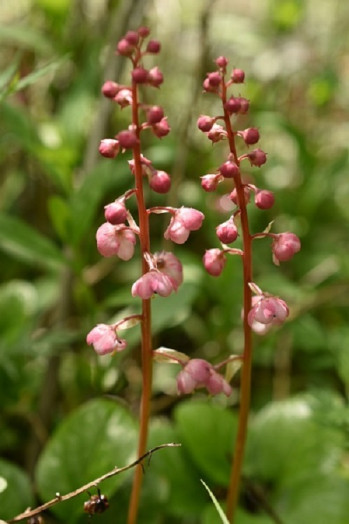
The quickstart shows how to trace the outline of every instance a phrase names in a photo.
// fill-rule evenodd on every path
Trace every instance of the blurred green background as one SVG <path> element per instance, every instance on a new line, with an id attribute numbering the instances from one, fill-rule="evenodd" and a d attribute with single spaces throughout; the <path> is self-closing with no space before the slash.
<path id="1" fill-rule="evenodd" d="M 103 221 L 103 207 L 131 187 L 126 154 L 112 161 L 98 156 L 99 139 L 112 136 L 129 124 L 129 109 L 119 110 L 99 94 L 104 79 L 128 83 L 129 63 L 115 55 L 116 42 L 126 31 L 145 23 L 162 43 L 161 55 L 149 58 L 148 65 L 159 65 L 166 78 L 161 90 L 144 89 L 143 100 L 163 106 L 173 130 L 161 142 L 144 133 L 144 154 L 174 177 L 170 195 L 149 195 L 150 205 L 187 205 L 203 210 L 206 216 L 202 230 L 192 234 L 187 244 L 172 248 L 184 263 L 185 283 L 175 296 L 153 301 L 155 346 L 164 345 L 216 363 L 241 350 L 241 263 L 233 256 L 218 280 L 204 273 L 201 262 L 204 250 L 218 245 L 214 228 L 228 217 L 217 195 L 202 192 L 199 176 L 215 171 L 225 158 L 225 144 L 213 147 L 196 128 L 197 115 L 219 113 L 216 99 L 201 91 L 202 80 L 218 55 L 228 56 L 231 66 L 246 70 L 246 82 L 237 92 L 251 100 L 250 114 L 239 121 L 240 127 L 257 126 L 262 136 L 260 145 L 268 154 L 267 165 L 249 172 L 256 185 L 276 192 L 276 205 L 268 212 L 249 207 L 252 231 L 259 232 L 274 218 L 274 232 L 292 231 L 301 237 L 302 251 L 279 268 L 272 264 L 269 241 L 255 241 L 254 272 L 258 286 L 287 300 L 291 310 L 290 321 L 281 329 L 255 341 L 251 427 L 237 524 L 309 524 L 346 524 L 349 507 L 348 405 L 349 367 L 349 258 L 348 254 L 349 182 L 349 4 L 341 0 L 71 0 L 1 0 L 0 5 L 0 185 L 0 436 L 0 518 L 8 520 L 24 509 L 75 488 L 113 467 L 127 464 L 135 457 L 138 405 L 141 387 L 138 327 L 126 332 L 130 348 L 116 357 L 98 358 L 85 342 L 86 333 L 98 322 L 108 322 L 138 309 L 139 303 L 130 296 L 130 285 L 139 275 L 139 258 L 126 262 L 102 258 L 96 250 L 95 231 Z M 213 506 L 200 481 L 202 477 L 222 502 L 228 480 L 239 393 L 239 376 L 234 379 L 231 399 L 210 399 L 200 392 L 188 399 L 177 398 L 175 382 L 177 367 L 158 363 L 154 370 L 153 422 L 149 446 L 174 441 L 182 443 L 182 448 L 163 450 L 154 455 L 146 475 L 139 523 L 218 523 Z M 131 476 L 118 476 L 101 487 L 111 500 L 111 508 L 97 521 L 125 523 Z M 58 505 L 44 520 L 53 523 L 87 522 L 81 510 L 86 496 Z M 153 250 L 166 248 L 162 234 L 167 219 L 152 217 Z"/>

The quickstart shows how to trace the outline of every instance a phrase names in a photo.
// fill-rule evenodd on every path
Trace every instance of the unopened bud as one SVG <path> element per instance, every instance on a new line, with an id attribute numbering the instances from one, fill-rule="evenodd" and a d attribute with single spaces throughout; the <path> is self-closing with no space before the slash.
<path id="1" fill-rule="evenodd" d="M 118 92 L 120 88 L 119 84 L 116 83 L 112 81 L 106 81 L 103 85 L 101 91 L 104 96 L 108 98 L 114 98 L 115 96 Z"/>
<path id="2" fill-rule="evenodd" d="M 147 70 L 142 67 L 136 67 L 132 72 L 132 78 L 134 82 L 138 84 L 142 84 L 147 83 L 148 77 L 148 70 Z"/>
<path id="3" fill-rule="evenodd" d="M 224 106 L 230 115 L 231 114 L 240 112 L 241 108 L 241 98 L 233 97 L 232 97 L 228 99 Z"/>
<path id="4" fill-rule="evenodd" d="M 146 50 L 148 53 L 155 54 L 159 53 L 161 46 L 160 42 L 156 40 L 150 40 L 147 45 Z"/>
<path id="5" fill-rule="evenodd" d="M 119 151 L 120 147 L 119 141 L 114 139 L 104 139 L 100 141 L 99 149 L 99 153 L 103 156 L 107 158 L 115 158 Z"/>
<path id="6" fill-rule="evenodd" d="M 259 190 L 255 195 L 255 205 L 260 209 L 269 209 L 274 205 L 275 199 L 274 195 L 271 191 L 265 190 Z"/>
<path id="7" fill-rule="evenodd" d="M 162 194 L 166 193 L 170 190 L 171 184 L 171 180 L 169 175 L 164 171 L 156 171 L 150 179 L 149 184 L 152 190 L 158 193 Z"/>
<path id="8" fill-rule="evenodd" d="M 157 123 L 152 126 L 152 129 L 155 135 L 159 138 L 161 138 L 167 135 L 170 131 L 170 127 L 167 121 L 167 117 L 163 117 L 160 122 Z"/>
<path id="9" fill-rule="evenodd" d="M 151 125 L 158 123 L 162 120 L 164 116 L 164 112 L 162 107 L 158 106 L 152 106 L 147 112 L 147 123 Z"/>
<path id="10" fill-rule="evenodd" d="M 139 40 L 139 36 L 138 32 L 134 31 L 128 31 L 125 36 L 124 38 L 130 45 L 135 46 L 136 46 Z"/>
<path id="11" fill-rule="evenodd" d="M 197 125 L 200 130 L 204 132 L 206 132 L 210 131 L 212 127 L 215 122 L 215 118 L 209 117 L 211 116 L 202 115 L 198 118 L 197 123 Z"/>
<path id="12" fill-rule="evenodd" d="M 219 56 L 215 61 L 216 65 L 221 68 L 225 68 L 227 66 L 228 62 L 227 58 L 223 56 Z"/>
<path id="13" fill-rule="evenodd" d="M 126 221 L 127 215 L 127 210 L 124 202 L 120 201 L 116 201 L 109 204 L 104 208 L 105 210 L 104 214 L 107 221 L 108 222 L 113 225 L 122 224 Z"/>
<path id="14" fill-rule="evenodd" d="M 229 219 L 229 220 L 217 226 L 216 231 L 217 236 L 221 242 L 225 244 L 229 244 L 233 242 L 237 239 L 238 235 L 238 231 L 232 219 Z"/>
<path id="15" fill-rule="evenodd" d="M 138 30 L 138 34 L 143 38 L 145 38 L 150 35 L 150 30 L 149 28 L 145 26 L 140 26 Z"/>
<path id="16" fill-rule="evenodd" d="M 266 163 L 267 157 L 265 152 L 258 148 L 252 151 L 245 156 L 249 159 L 249 160 L 252 166 L 256 166 L 259 167 Z"/>
<path id="17" fill-rule="evenodd" d="M 118 42 L 117 47 L 117 51 L 120 55 L 129 57 L 130 56 L 132 55 L 134 50 L 134 46 L 129 43 L 126 39 L 122 39 Z"/>
<path id="18" fill-rule="evenodd" d="M 247 145 L 252 145 L 258 142 L 260 137 L 258 129 L 254 127 L 252 127 L 246 129 L 242 131 L 238 131 L 237 134 L 242 137 L 246 144 Z"/>
<path id="19" fill-rule="evenodd" d="M 139 141 L 136 135 L 131 131 L 126 130 L 119 132 L 117 136 L 116 137 L 119 142 L 121 147 L 124 149 L 131 149 L 137 145 Z"/>
<path id="20" fill-rule="evenodd" d="M 163 82 L 163 75 L 158 67 L 157 66 L 149 70 L 148 75 L 148 84 L 154 87 L 159 87 Z"/>
<path id="21" fill-rule="evenodd" d="M 231 79 L 232 79 L 234 83 L 242 83 L 244 82 L 245 74 L 243 70 L 239 69 L 233 69 L 232 73 L 231 74 Z"/>
<path id="22" fill-rule="evenodd" d="M 238 175 L 240 171 L 239 168 L 236 163 L 231 161 L 226 162 L 220 166 L 219 170 L 221 174 L 224 178 L 232 178 Z"/>

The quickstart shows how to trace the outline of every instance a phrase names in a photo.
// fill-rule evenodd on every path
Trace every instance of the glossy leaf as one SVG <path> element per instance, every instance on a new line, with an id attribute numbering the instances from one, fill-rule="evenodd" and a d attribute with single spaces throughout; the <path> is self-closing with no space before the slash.
<path id="1" fill-rule="evenodd" d="M 27 475 L 17 466 L 0 458 L 0 518 L 5 519 L 9 519 L 20 513 L 33 504 L 33 499 L 30 481 Z"/>

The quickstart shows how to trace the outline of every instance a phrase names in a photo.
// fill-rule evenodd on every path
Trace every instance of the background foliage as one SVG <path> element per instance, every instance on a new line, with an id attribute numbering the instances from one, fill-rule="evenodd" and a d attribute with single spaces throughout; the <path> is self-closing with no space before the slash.
<path id="1" fill-rule="evenodd" d="M 196 0 L 124 0 L 18 0 L 0 3 L 1 74 L 0 174 L 0 406 L 0 498 L 1 518 L 6 520 L 28 507 L 74 488 L 117 465 L 122 466 L 134 459 L 137 430 L 137 411 L 141 385 L 137 328 L 129 332 L 130 348 L 118 357 L 97 358 L 85 342 L 86 334 L 96 322 L 106 322 L 138 307 L 130 296 L 130 285 L 138 276 L 138 261 L 102 260 L 95 248 L 95 230 L 103 220 L 103 207 L 130 186 L 125 155 L 113 162 L 98 157 L 99 138 L 112 136 L 127 124 L 127 110 L 117 111 L 99 94 L 103 79 L 127 80 L 127 66 L 113 53 L 118 36 L 144 22 L 164 45 L 158 62 L 167 80 L 153 101 L 164 106 L 173 130 L 170 136 L 159 143 L 149 137 L 145 152 L 156 164 L 174 175 L 172 195 L 153 200 L 196 207 L 206 212 L 204 228 L 184 247 L 176 246 L 176 253 L 184 261 L 186 282 L 175 297 L 154 300 L 154 325 L 156 345 L 166 345 L 216 362 L 241 349 L 241 262 L 232 257 L 219 280 L 204 274 L 201 259 L 204 249 L 217 246 L 213 228 L 225 218 L 219 198 L 201 192 L 198 178 L 221 164 L 223 149 L 206 143 L 194 124 L 199 113 L 215 114 L 215 102 L 199 88 L 205 71 L 212 69 L 212 60 L 221 53 L 246 71 L 247 82 L 240 92 L 251 100 L 252 113 L 240 126 L 258 125 L 262 135 L 261 147 L 268 152 L 268 163 L 255 176 L 256 184 L 275 191 L 278 200 L 271 213 L 250 209 L 253 231 L 260 231 L 276 216 L 274 231 L 291 230 L 300 236 L 304 248 L 292 261 L 276 269 L 266 241 L 255 242 L 255 280 L 261 287 L 288 300 L 293 316 L 281 331 L 255 340 L 253 406 L 238 524 L 298 523 L 346 524 L 349 507 L 348 431 L 349 421 L 348 232 L 349 55 L 348 42 L 349 4 L 340 0 L 219 0 L 207 2 Z M 200 477 L 222 501 L 228 480 L 230 446 L 236 430 L 236 409 L 239 392 L 237 376 L 231 399 L 210 399 L 199 393 L 188 399 L 178 399 L 175 389 L 176 366 L 155 365 L 154 402 L 150 446 L 172 441 L 181 442 L 183 448 L 163 450 L 153 457 L 145 479 L 140 523 L 218 523 L 217 514 Z M 98 519 L 101 523 L 124 522 L 130 486 L 129 474 L 104 483 L 103 490 L 111 500 L 111 509 Z M 84 522 L 82 497 L 56 507 L 46 520 L 53 523 Z M 162 249 L 159 222 L 154 220 L 154 248 Z"/>

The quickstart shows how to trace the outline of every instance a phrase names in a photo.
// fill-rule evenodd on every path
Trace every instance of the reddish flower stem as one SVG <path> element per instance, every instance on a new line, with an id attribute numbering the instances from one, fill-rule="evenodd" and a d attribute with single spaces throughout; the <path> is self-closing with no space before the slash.
<path id="1" fill-rule="evenodd" d="M 241 223 L 243 246 L 243 298 L 244 320 L 243 319 L 244 339 L 243 364 L 241 373 L 240 404 L 237 436 L 235 444 L 229 484 L 226 502 L 226 515 L 230 523 L 233 524 L 238 500 L 244 452 L 247 435 L 247 430 L 248 416 L 250 407 L 251 385 L 252 349 L 252 334 L 251 329 L 248 323 L 248 312 L 251 308 L 251 290 L 248 283 L 252 281 L 252 249 L 247 210 L 244 193 L 244 189 L 240 174 L 234 178 L 241 215 Z M 232 129 L 230 118 L 228 111 L 224 108 L 224 118 L 230 150 L 234 157 L 234 160 L 238 166 L 239 162 L 236 150 L 234 133 Z M 222 86 L 222 102 L 224 107 L 226 101 L 226 87 L 223 77 Z"/>
<path id="2" fill-rule="evenodd" d="M 142 393 L 140 409 L 140 426 L 138 446 L 138 457 L 144 455 L 146 449 L 150 411 L 150 405 L 152 385 L 152 347 L 151 324 L 151 312 L 150 299 L 142 300 L 142 321 L 141 325 L 142 347 Z M 142 261 L 142 275 L 148 272 L 148 267 L 145 259 L 144 254 L 150 252 L 149 219 L 145 204 L 143 190 L 143 180 L 140 142 L 133 149 L 137 205 L 138 205 L 139 225 L 140 231 L 139 235 Z M 140 494 L 143 477 L 143 471 L 141 465 L 136 467 L 133 482 L 128 515 L 128 524 L 135 524 L 137 521 Z M 132 109 L 132 123 L 138 139 L 140 139 L 140 130 L 138 111 L 138 93 L 137 86 L 133 81 L 132 88 L 132 94 L 133 98 Z"/>

